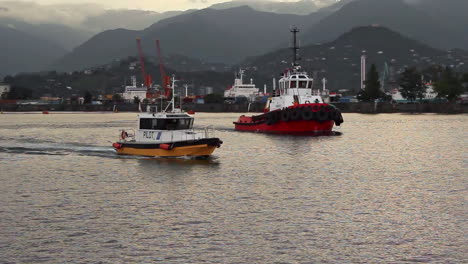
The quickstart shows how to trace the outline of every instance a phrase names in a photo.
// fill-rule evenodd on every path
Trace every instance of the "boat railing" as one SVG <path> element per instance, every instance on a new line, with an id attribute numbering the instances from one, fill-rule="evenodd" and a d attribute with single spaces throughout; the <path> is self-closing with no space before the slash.
<path id="1" fill-rule="evenodd" d="M 320 90 L 312 90 L 312 96 L 320 96 L 321 95 Z"/>
<path id="2" fill-rule="evenodd" d="M 214 135 L 214 127 L 211 125 L 204 128 L 205 139 L 206 138 L 213 137 Z"/>
<path id="3" fill-rule="evenodd" d="M 186 140 L 192 139 L 196 139 L 205 138 L 214 137 L 215 131 L 213 126 L 206 126 L 208 127 L 203 127 L 197 128 L 185 133 Z"/>

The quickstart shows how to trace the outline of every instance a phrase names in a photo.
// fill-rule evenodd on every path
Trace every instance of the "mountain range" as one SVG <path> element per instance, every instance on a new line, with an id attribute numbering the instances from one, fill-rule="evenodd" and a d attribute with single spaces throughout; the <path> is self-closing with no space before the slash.
<path id="1" fill-rule="evenodd" d="M 161 13 L 152 11 L 136 10 L 107 10 L 100 6 L 87 4 L 77 5 L 50 5 L 46 6 L 30 2 L 21 2 L 5 1 L 0 3 L 0 26 L 8 27 L 54 43 L 69 51 L 83 43 L 89 39 L 94 35 L 106 30 L 110 30 L 120 28 L 135 30 L 141 30 L 158 21 L 166 18 L 193 11 L 174 11 Z"/>
<path id="2" fill-rule="evenodd" d="M 64 55 L 67 51 L 58 45 L 54 43 L 9 27 L 0 26 L 0 34 L 1 38 L 0 45 L 0 66 L 0 73 L 8 73 L 18 71 L 37 71 L 43 68 L 43 66 L 52 63 Z"/>
<path id="3" fill-rule="evenodd" d="M 78 70 L 101 65 L 116 60 L 137 54 L 135 41 L 137 37 L 142 39 L 145 56 L 156 56 L 154 40 L 160 38 L 164 54 L 183 56 L 202 61 L 229 64 L 236 64 L 248 57 L 264 54 L 288 45 L 290 26 L 295 25 L 301 29 L 302 44 L 327 43 L 356 27 L 372 25 L 380 25 L 439 49 L 464 48 L 468 47 L 468 16 L 464 15 L 468 7 L 468 1 L 464 0 L 351 0 L 331 1 L 305 0 L 293 3 L 279 3 L 287 10 L 292 10 L 302 4 L 309 4 L 310 10 L 320 7 L 320 2 L 323 7 L 308 15 L 286 14 L 258 11 L 251 7 L 243 6 L 224 9 L 230 5 L 244 4 L 277 12 L 283 11 L 272 8 L 276 5 L 266 1 L 256 1 L 240 0 L 212 6 L 215 8 L 163 13 L 129 10 L 100 10 L 96 8 L 89 14 L 83 15 L 80 8 L 76 8 L 78 18 L 62 24 L 50 23 L 50 20 L 30 21 L 18 19 L 15 15 L 19 8 L 14 9 L 0 1 L 0 26 L 28 36 L 31 42 L 18 44 L 16 48 L 28 48 L 28 43 L 50 43 L 55 52 L 43 52 L 41 56 L 49 56 L 38 61 L 38 56 L 22 56 L 29 51 L 19 52 L 12 66 L 0 71 L 0 75 L 30 70 L 51 69 L 62 71 Z M 0 58 L 10 56 L 8 48 L 0 51 Z M 59 17 L 61 9 L 47 17 Z M 10 43 L 16 45 L 13 38 Z M 22 8 L 26 9 L 24 2 Z"/>
<path id="4" fill-rule="evenodd" d="M 309 43 L 318 43 L 332 40 L 344 33 L 357 26 L 375 25 L 379 25 L 390 28 L 403 34 L 411 38 L 419 40 L 435 47 L 443 49 L 458 48 L 464 48 L 468 46 L 468 35 L 466 30 L 468 27 L 468 16 L 463 16 L 461 10 L 468 10 L 468 1 L 462 0 L 439 0 L 419 1 L 409 2 L 412 0 L 354 0 L 345 5 L 334 13 L 322 20 L 306 33 L 305 41 Z M 442 12 L 436 12 L 437 8 L 441 10 L 447 10 Z M 455 21 L 452 16 L 456 17 Z"/>
<path id="5" fill-rule="evenodd" d="M 27 34 L 34 38 L 53 43 L 58 46 L 67 51 L 71 51 L 75 47 L 83 43 L 95 34 L 92 32 L 84 29 L 74 28 L 63 24 L 49 23 L 33 24 L 14 18 L 4 17 L 0 16 L 0 26 L 18 31 L 19 32 Z"/>
<path id="6" fill-rule="evenodd" d="M 246 57 L 261 54 L 276 49 L 289 39 L 289 27 L 294 24 L 306 29 L 317 22 L 321 17 L 315 13 L 305 16 L 286 14 L 280 14 L 256 11 L 246 6 L 234 8 L 221 10 L 207 9 L 192 12 L 162 20 L 141 31 L 119 30 L 106 31 L 95 36 L 68 54 L 56 64 L 54 68 L 69 70 L 90 67 L 107 63 L 113 60 L 137 54 L 135 40 L 138 36 L 142 41 L 143 49 L 146 54 L 152 54 L 156 55 L 155 40 L 160 39 L 164 54 L 179 54 L 212 62 L 220 62 L 231 64 L 239 62 Z"/>
<path id="7" fill-rule="evenodd" d="M 300 0 L 296 2 L 284 2 L 270 1 L 262 0 L 264 1 L 254 0 L 235 0 L 233 1 L 225 2 L 211 5 L 209 8 L 216 9 L 226 9 L 243 6 L 248 6 L 258 11 L 277 13 L 287 14 L 306 15 L 317 11 L 321 8 L 336 3 L 336 0 Z"/>
<path id="8" fill-rule="evenodd" d="M 75 48 L 88 40 L 96 34 L 106 30 L 121 28 L 140 30 L 145 28 L 159 20 L 191 11 L 178 11 L 161 13 L 149 11 L 133 10 L 106 10 L 99 6 L 86 4 L 80 5 L 55 5 L 45 6 L 29 2 L 21 2 L 5 1 L 0 3 L 0 35 L 2 40 L 0 52 L 0 60 L 7 61 L 8 65 L 3 64 L 0 68 L 0 76 L 22 72 L 43 70 L 57 61 Z"/>
<path id="9" fill-rule="evenodd" d="M 403 68 L 407 66 L 416 66 L 424 68 L 434 65 L 448 65 L 461 72 L 468 72 L 468 64 L 464 64 L 468 59 L 468 52 L 463 50 L 443 51 L 428 46 L 418 41 L 410 39 L 394 31 L 379 26 L 357 27 L 330 42 L 318 45 L 305 45 L 299 50 L 300 59 L 300 66 L 314 78 L 316 90 L 322 86 L 321 80 L 324 76 L 327 80 L 327 88 L 333 91 L 345 89 L 355 92 L 360 88 L 360 58 L 363 53 L 367 56 L 367 65 L 376 64 L 381 76 L 385 77 L 382 81 L 386 90 L 394 86 Z M 286 47 L 260 56 L 249 58 L 238 64 L 228 68 L 224 65 L 208 64 L 182 56 L 164 56 L 166 71 L 169 75 L 175 74 L 182 84 L 190 84 L 193 88 L 209 86 L 213 88 L 215 93 L 222 93 L 224 89 L 232 84 L 235 71 L 241 68 L 246 69 L 246 79 L 253 78 L 258 88 L 266 84 L 270 93 L 272 78 L 279 78 L 281 71 L 291 66 L 292 50 Z M 52 72 L 33 74 L 16 75 L 12 84 L 31 88 L 37 96 L 47 93 L 59 96 L 64 96 L 68 93 L 83 94 L 88 90 L 94 94 L 99 93 L 114 93 L 121 92 L 124 84 L 128 82 L 131 76 L 136 76 L 139 83 L 143 83 L 137 57 L 132 57 L 104 65 L 91 71 L 63 74 Z M 153 60 L 146 60 L 146 72 L 152 76 L 155 83 L 161 83 L 158 64 Z M 52 85 L 46 80 L 56 80 Z M 68 86 L 73 87 L 73 91 L 66 90 Z M 302 39 L 303 33 L 300 32 L 298 38 Z"/>
<path id="10" fill-rule="evenodd" d="M 328 81 L 327 85 L 331 90 L 346 89 L 357 91 L 360 81 L 360 67 L 361 55 L 366 55 L 368 65 L 375 63 L 382 76 L 386 74 L 386 82 L 396 81 L 400 72 L 406 67 L 413 66 L 424 68 L 434 65 L 445 65 L 454 67 L 461 71 L 468 71 L 468 64 L 463 63 L 468 60 L 468 52 L 460 50 L 450 51 L 445 51 L 433 48 L 421 42 L 409 38 L 389 29 L 378 26 L 366 26 L 352 29 L 333 41 L 317 45 L 307 45 L 301 48 L 299 52 L 301 58 L 300 63 L 303 68 L 307 70 L 316 81 L 317 88 L 321 86 L 320 80 L 325 77 Z M 279 73 L 291 66 L 292 50 L 287 48 L 256 57 L 249 58 L 238 66 L 246 68 L 259 83 L 271 83 L 271 77 L 279 78 Z"/>
<path id="11" fill-rule="evenodd" d="M 453 26 L 449 16 L 451 12 L 441 13 L 435 18 L 435 12 L 422 12 L 426 9 L 433 10 L 439 4 L 450 10 L 465 7 L 464 1 L 456 0 L 445 1 L 439 0 L 421 1 L 409 4 L 406 0 L 355 0 L 353 1 L 341 1 L 337 3 L 336 12 L 321 11 L 306 15 L 281 14 L 257 11 L 246 6 L 220 10 L 206 9 L 188 13 L 162 20 L 141 31 L 107 31 L 97 35 L 65 57 L 54 66 L 58 69 L 80 69 L 102 64 L 118 58 L 136 54 L 135 37 L 141 37 L 144 49 L 154 54 L 154 41 L 157 37 L 163 42 L 165 53 L 173 53 L 208 61 L 234 64 L 248 57 L 268 52 L 288 44 L 290 26 L 295 25 L 300 27 L 303 32 L 303 43 L 321 43 L 330 41 L 355 27 L 373 25 L 379 25 L 399 32 L 406 36 L 423 42 L 431 46 L 442 49 L 461 48 L 468 46 L 468 34 L 461 34 L 462 28 L 468 28 L 468 16 L 458 16 L 457 27 Z M 115 41 L 117 33 L 119 41 Z"/>

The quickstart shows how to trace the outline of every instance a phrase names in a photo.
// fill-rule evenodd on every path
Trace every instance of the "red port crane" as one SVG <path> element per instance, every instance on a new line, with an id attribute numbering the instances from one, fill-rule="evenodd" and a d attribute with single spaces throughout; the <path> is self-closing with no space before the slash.
<path id="1" fill-rule="evenodd" d="M 139 56 L 140 64 L 143 77 L 144 84 L 147 89 L 146 98 L 150 98 L 152 97 L 150 91 L 150 90 L 152 83 L 152 79 L 151 75 L 147 74 L 146 75 L 144 60 L 142 48 L 141 43 L 141 39 L 139 38 L 136 39 Z"/>
<path id="2" fill-rule="evenodd" d="M 164 89 L 166 98 L 169 98 L 171 91 L 170 87 L 169 89 L 170 83 L 170 77 L 165 73 L 163 60 L 160 46 L 160 42 L 158 38 L 156 41 L 156 46 L 159 59 L 160 72 L 162 81 L 162 86 Z"/>

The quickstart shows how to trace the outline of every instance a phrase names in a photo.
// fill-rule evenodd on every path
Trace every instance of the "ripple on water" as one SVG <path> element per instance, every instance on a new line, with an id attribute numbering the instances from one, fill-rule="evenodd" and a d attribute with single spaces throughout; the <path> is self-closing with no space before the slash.
<path id="1" fill-rule="evenodd" d="M 116 155 L 109 143 L 117 138 L 119 128 L 134 126 L 137 115 L 133 113 L 114 114 L 32 115 L 3 115 L 0 127 L 0 254 L 4 263 L 302 263 L 466 263 L 466 238 L 463 231 L 466 221 L 466 152 L 468 142 L 464 140 L 468 122 L 467 115 L 369 115 L 347 114 L 339 136 L 325 137 L 307 137 L 277 136 L 235 132 L 231 127 L 238 114 L 196 114 L 196 127 L 214 125 L 225 144 L 208 160 L 146 158 Z"/>

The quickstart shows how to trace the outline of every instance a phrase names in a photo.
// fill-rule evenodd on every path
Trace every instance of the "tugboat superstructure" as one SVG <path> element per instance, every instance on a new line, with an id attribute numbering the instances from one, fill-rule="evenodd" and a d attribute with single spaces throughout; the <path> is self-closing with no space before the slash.
<path id="1" fill-rule="evenodd" d="M 249 117 L 244 115 L 240 116 L 237 122 L 234 122 L 235 129 L 241 131 L 287 134 L 328 134 L 332 132 L 333 125 L 339 126 L 343 121 L 341 111 L 332 105 L 324 103 L 319 91 L 313 91 L 313 79 L 308 76 L 307 72 L 303 71 L 298 63 L 298 48 L 296 35 L 299 31 L 295 26 L 291 31 L 293 34 L 293 56 L 292 69 L 286 69 L 278 82 L 279 86 L 273 93 L 272 97 L 268 99 L 264 114 Z"/>
<path id="2" fill-rule="evenodd" d="M 174 95 L 171 101 L 165 111 L 157 112 L 156 107 L 149 107 L 148 113 L 143 113 L 138 116 L 137 130 L 121 130 L 119 140 L 113 146 L 119 154 L 144 156 L 173 157 L 185 156 L 192 157 L 206 157 L 212 154 L 216 148 L 220 147 L 222 142 L 219 138 L 209 137 L 213 130 L 206 128 L 200 132 L 193 129 L 194 117 L 180 110 L 174 108 Z M 174 90 L 176 80 L 172 79 L 172 89 Z M 170 106 L 172 106 L 172 110 L 168 111 Z"/>

